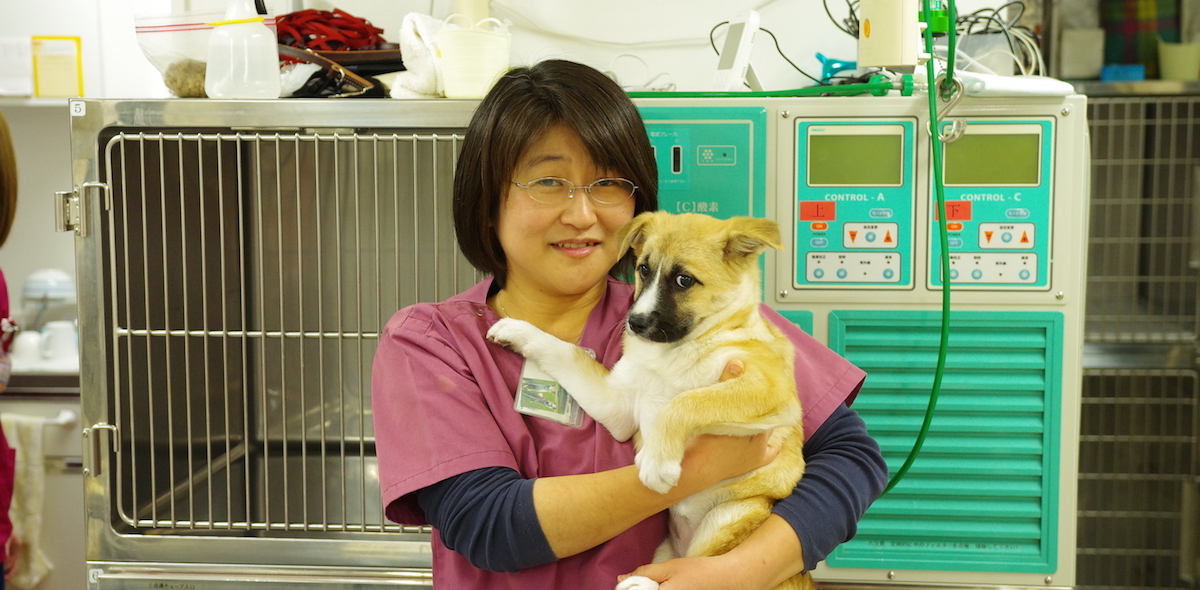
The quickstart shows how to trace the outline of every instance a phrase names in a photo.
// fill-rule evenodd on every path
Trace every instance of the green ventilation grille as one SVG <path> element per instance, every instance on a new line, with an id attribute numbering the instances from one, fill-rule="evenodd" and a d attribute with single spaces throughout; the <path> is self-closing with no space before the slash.
<path id="1" fill-rule="evenodd" d="M 859 524 L 857 536 L 834 552 L 826 562 L 833 567 L 1048 573 L 1056 571 L 1062 314 L 1051 312 L 953 312 L 946 370 L 937 410 L 921 453 L 904 479 L 889 493 L 876 501 Z M 940 312 L 837 311 L 830 313 L 830 345 L 869 374 L 854 406 L 880 445 L 892 473 L 903 464 L 921 426 L 930 395 L 939 346 Z"/>

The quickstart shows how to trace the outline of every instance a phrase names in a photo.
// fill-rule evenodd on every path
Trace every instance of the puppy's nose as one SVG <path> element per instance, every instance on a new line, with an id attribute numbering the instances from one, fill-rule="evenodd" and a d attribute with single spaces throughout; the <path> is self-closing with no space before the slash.
<path id="1" fill-rule="evenodd" d="M 648 313 L 636 314 L 631 315 L 628 319 L 628 323 L 630 328 L 634 333 L 643 334 L 656 323 L 659 314 L 656 310 Z"/>

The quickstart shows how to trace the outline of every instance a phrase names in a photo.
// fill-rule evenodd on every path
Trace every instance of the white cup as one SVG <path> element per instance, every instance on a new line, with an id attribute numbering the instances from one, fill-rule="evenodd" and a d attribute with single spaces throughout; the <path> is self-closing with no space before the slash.
<path id="1" fill-rule="evenodd" d="M 41 356 L 43 360 L 59 363 L 78 361 L 78 347 L 77 336 L 74 321 L 52 321 L 46 323 L 42 329 L 40 346 Z"/>
<path id="2" fill-rule="evenodd" d="M 13 342 L 10 357 L 13 366 L 13 370 L 17 372 L 31 370 L 42 360 L 41 337 L 40 332 L 23 331 L 18 333 Z"/>
<path id="3" fill-rule="evenodd" d="M 483 98 L 494 82 L 509 68 L 511 36 L 506 24 L 494 18 L 489 18 L 473 23 L 465 16 L 456 14 L 449 17 L 437 36 L 438 55 L 441 62 L 441 73 L 444 92 L 447 98 Z"/>

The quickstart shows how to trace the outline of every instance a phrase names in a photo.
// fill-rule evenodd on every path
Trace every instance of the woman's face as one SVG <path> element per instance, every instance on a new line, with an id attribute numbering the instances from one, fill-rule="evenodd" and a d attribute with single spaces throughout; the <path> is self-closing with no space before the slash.
<path id="1" fill-rule="evenodd" d="M 499 240 L 507 259 L 507 287 L 518 287 L 553 296 L 581 295 L 605 282 L 607 274 L 623 253 L 618 251 L 616 232 L 632 219 L 635 206 L 634 197 L 615 205 L 599 206 L 587 196 L 583 189 L 576 189 L 575 196 L 562 205 L 543 204 L 530 198 L 524 188 L 510 184 L 500 209 L 497 231 Z M 529 146 L 519 159 L 511 181 L 525 184 L 532 180 L 549 176 L 564 178 L 577 186 L 587 185 L 602 178 L 621 176 L 619 171 L 597 168 L 577 134 L 562 126 L 554 126 Z"/>

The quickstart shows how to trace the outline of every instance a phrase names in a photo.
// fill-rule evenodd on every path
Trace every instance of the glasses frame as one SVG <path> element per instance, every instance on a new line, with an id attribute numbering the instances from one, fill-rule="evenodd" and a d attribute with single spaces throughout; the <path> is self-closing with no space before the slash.
<path id="1" fill-rule="evenodd" d="M 569 180 L 561 177 L 549 176 L 534 178 L 526 183 L 512 182 L 512 184 L 524 189 L 527 196 L 536 202 L 548 205 L 553 205 L 566 203 L 548 202 L 534 197 L 530 190 L 530 186 L 539 181 L 549 179 L 562 181 L 569 186 L 567 193 L 567 199 L 573 199 L 577 189 L 584 189 L 589 199 L 598 206 L 612 206 L 621 204 L 633 196 L 639 188 L 633 181 L 620 177 L 607 177 L 598 179 L 587 185 L 575 185 Z M 627 197 L 615 202 L 600 201 L 592 192 L 592 187 L 596 184 L 607 180 L 622 181 L 627 183 L 632 187 Z"/>

